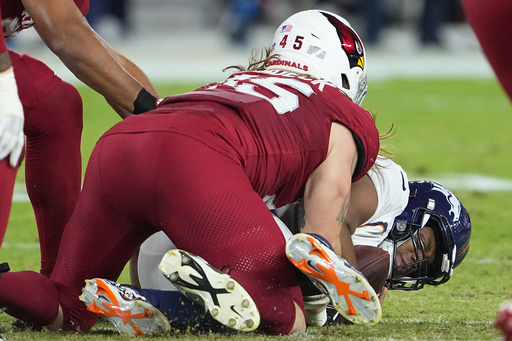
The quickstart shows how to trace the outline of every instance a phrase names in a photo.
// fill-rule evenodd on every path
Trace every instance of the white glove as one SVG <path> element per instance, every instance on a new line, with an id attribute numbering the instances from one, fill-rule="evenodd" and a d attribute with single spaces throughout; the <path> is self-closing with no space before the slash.
<path id="1" fill-rule="evenodd" d="M 24 144 L 24 117 L 23 108 L 18 95 L 17 85 L 15 79 L 12 67 L 7 70 L 0 73 L 0 160 L 2 160 L 10 154 L 9 162 L 12 167 L 17 166 Z"/>

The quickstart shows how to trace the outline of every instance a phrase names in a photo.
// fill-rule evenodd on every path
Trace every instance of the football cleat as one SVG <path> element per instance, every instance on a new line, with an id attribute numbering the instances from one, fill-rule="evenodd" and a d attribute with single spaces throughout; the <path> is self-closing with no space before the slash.
<path id="1" fill-rule="evenodd" d="M 149 335 L 170 330 L 170 323 L 163 313 L 147 301 L 145 297 L 141 295 L 135 290 L 131 288 L 106 279 L 94 278 L 96 279 L 87 280 L 81 296 L 79 297 L 81 301 L 85 302 L 88 310 L 101 316 L 113 324 L 120 333 L 135 335 Z"/>
<path id="2" fill-rule="evenodd" d="M 382 313 L 380 302 L 376 293 L 363 275 L 342 258 L 338 256 L 327 246 L 322 243 L 316 238 L 309 234 L 299 233 L 290 238 L 286 245 L 286 254 L 288 258 L 295 266 L 309 277 L 329 298 L 335 309 L 347 320 L 356 324 L 375 325 L 380 321 Z"/>
<path id="3" fill-rule="evenodd" d="M 346 324 L 352 324 L 346 320 L 334 307 L 330 302 L 326 307 L 326 310 L 327 320 L 324 325 L 325 326 L 336 326 Z"/>
<path id="4" fill-rule="evenodd" d="M 163 274 L 174 286 L 191 300 L 203 306 L 215 320 L 228 327 L 238 331 L 247 332 L 253 331 L 259 326 L 260 320 L 259 312 L 254 301 L 244 288 L 236 281 L 227 274 L 215 269 L 202 258 L 182 250 L 174 249 L 167 252 L 162 259 L 159 267 Z"/>

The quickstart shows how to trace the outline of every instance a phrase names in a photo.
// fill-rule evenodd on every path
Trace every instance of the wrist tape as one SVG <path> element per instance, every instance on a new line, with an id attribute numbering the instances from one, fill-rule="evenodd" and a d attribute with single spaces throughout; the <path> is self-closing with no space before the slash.
<path id="1" fill-rule="evenodd" d="M 135 115 L 143 113 L 151 110 L 156 109 L 156 104 L 157 98 L 150 93 L 144 88 L 142 88 L 138 94 L 138 95 L 134 102 L 134 112 L 133 112 Z"/>

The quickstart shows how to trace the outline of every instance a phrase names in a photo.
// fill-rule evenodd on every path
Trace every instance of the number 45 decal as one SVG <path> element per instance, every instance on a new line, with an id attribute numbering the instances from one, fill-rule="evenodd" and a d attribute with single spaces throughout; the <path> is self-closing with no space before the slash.
<path id="1" fill-rule="evenodd" d="M 296 36 L 295 40 L 292 47 L 296 50 L 298 50 L 302 48 L 303 41 L 304 37 L 302 36 Z M 290 36 L 286 35 L 282 38 L 282 39 L 279 44 L 282 48 L 285 48 L 287 44 L 288 38 Z"/>
<path id="2" fill-rule="evenodd" d="M 293 111 L 299 107 L 299 99 L 298 95 L 282 87 L 283 84 L 294 89 L 308 97 L 312 95 L 314 91 L 310 85 L 294 78 L 289 78 L 267 77 L 262 78 L 252 75 L 245 75 L 243 74 L 235 76 L 223 84 L 230 86 L 236 89 L 236 91 L 261 98 L 269 102 L 274 108 L 278 114 L 284 114 Z M 259 93 L 255 89 L 255 87 L 260 87 L 266 89 L 276 95 L 272 97 Z"/>

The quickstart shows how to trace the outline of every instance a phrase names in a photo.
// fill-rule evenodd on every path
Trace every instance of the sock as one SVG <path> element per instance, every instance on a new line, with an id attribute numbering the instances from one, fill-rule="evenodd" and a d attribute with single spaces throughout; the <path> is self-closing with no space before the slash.
<path id="1" fill-rule="evenodd" d="M 332 246 L 328 240 L 322 236 L 318 234 L 314 233 L 307 233 L 307 234 L 312 236 L 318 240 L 322 244 L 327 247 L 332 251 L 334 251 Z"/>
<path id="2" fill-rule="evenodd" d="M 194 302 L 189 299 L 179 291 L 148 289 L 141 289 L 141 293 L 145 296 L 147 300 L 165 314 L 169 320 L 173 328 L 185 330 L 189 328 L 195 331 L 207 331 L 219 333 L 233 332 L 233 330 L 223 325 L 211 317 L 204 307 L 199 304 Z"/>

